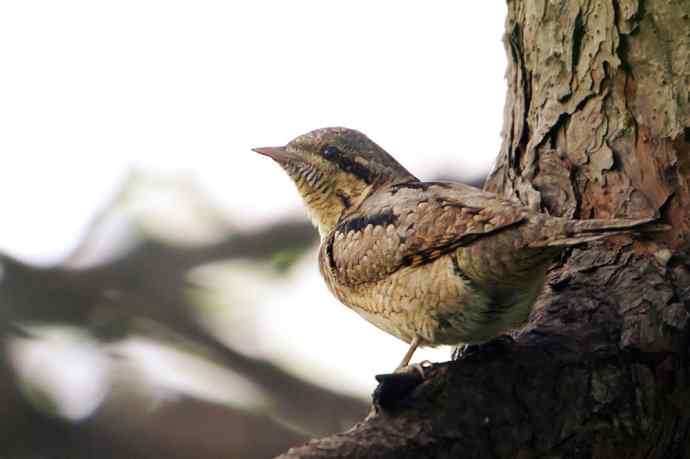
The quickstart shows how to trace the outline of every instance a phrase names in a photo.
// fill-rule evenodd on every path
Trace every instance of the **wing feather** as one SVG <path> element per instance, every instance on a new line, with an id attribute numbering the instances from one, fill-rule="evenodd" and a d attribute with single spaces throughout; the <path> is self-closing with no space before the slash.
<path id="1" fill-rule="evenodd" d="M 413 182 L 409 184 L 394 185 L 369 197 L 359 209 L 338 224 L 325 243 L 329 267 L 339 282 L 348 286 L 376 282 L 403 268 L 417 266 L 431 262 L 446 254 L 495 232 L 527 220 L 528 212 L 525 208 L 511 201 L 499 199 L 495 195 L 461 184 L 437 182 Z"/>

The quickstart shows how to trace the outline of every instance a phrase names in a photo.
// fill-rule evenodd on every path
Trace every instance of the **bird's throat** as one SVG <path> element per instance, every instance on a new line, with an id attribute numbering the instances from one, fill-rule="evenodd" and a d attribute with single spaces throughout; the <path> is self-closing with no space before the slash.
<path id="1" fill-rule="evenodd" d="M 333 229 L 346 209 L 342 206 L 338 205 L 329 197 L 309 195 L 302 195 L 307 208 L 308 213 L 313 225 L 317 228 L 322 239 Z"/>
<path id="2" fill-rule="evenodd" d="M 366 184 L 353 183 L 339 184 L 334 177 L 321 174 L 313 168 L 302 168 L 298 170 L 289 171 L 305 204 L 310 218 L 313 224 L 319 231 L 321 238 L 325 237 L 335 226 L 343 215 L 357 206 L 368 194 L 369 188 Z"/>

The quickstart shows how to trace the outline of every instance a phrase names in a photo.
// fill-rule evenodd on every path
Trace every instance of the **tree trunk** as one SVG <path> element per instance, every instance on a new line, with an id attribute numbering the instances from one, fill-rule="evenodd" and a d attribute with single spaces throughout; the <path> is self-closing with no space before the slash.
<path id="1" fill-rule="evenodd" d="M 415 389 L 395 411 L 374 410 L 368 418 L 349 431 L 290 450 L 283 458 L 419 458 L 434 457 L 690 458 L 690 384 L 688 372 L 688 324 L 690 301 L 690 264 L 687 250 L 690 210 L 690 0 L 510 0 L 504 40 L 509 60 L 503 143 L 497 165 L 484 187 L 554 215 L 587 218 L 660 216 L 673 230 L 644 240 L 624 237 L 571 250 L 550 270 L 548 282 L 525 328 L 515 333 L 515 343 L 498 349 L 487 345 L 458 360 L 434 366 L 431 377 Z"/>

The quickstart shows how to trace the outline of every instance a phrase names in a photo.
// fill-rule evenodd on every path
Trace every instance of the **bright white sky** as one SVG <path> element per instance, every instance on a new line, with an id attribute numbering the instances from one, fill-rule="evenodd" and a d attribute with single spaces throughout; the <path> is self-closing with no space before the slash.
<path id="1" fill-rule="evenodd" d="M 486 172 L 497 153 L 503 106 L 505 55 L 500 41 L 505 13 L 505 2 L 464 2 L 255 0 L 246 2 L 149 0 L 91 1 L 21 1 L 0 3 L 0 210 L 0 249 L 30 261 L 45 263 L 57 261 L 78 241 L 89 218 L 116 188 L 131 166 L 143 166 L 156 172 L 192 174 L 222 207 L 244 220 L 277 218 L 286 209 L 300 209 L 300 202 L 287 177 L 271 162 L 250 152 L 250 147 L 283 144 L 295 136 L 318 127 L 338 125 L 361 129 L 423 178 L 444 170 L 460 176 Z"/>
<path id="2" fill-rule="evenodd" d="M 339 125 L 362 130 L 421 178 L 442 174 L 469 177 L 488 171 L 498 151 L 505 87 L 505 58 L 501 40 L 506 11 L 504 1 L 460 1 L 330 0 L 177 1 L 173 0 L 65 1 L 1 1 L 0 6 L 0 207 L 0 250 L 34 263 L 56 263 L 77 243 L 91 217 L 110 197 L 133 166 L 160 174 L 190 175 L 235 222 L 266 222 L 294 211 L 307 218 L 291 182 L 273 162 L 250 151 L 250 147 L 276 145 L 315 128 Z M 294 368 L 300 363 L 345 390 L 366 394 L 373 386 L 372 374 L 393 369 L 407 346 L 368 325 L 330 297 L 318 276 L 312 257 L 279 288 L 262 289 L 264 304 L 256 327 L 273 340 L 256 344 L 256 351 L 275 357 Z M 414 359 L 434 358 L 433 354 L 421 352 Z"/>

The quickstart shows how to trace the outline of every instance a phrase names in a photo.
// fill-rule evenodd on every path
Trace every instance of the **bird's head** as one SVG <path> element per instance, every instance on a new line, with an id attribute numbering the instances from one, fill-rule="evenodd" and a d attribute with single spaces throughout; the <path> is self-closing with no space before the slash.
<path id="1" fill-rule="evenodd" d="M 355 208 L 373 191 L 383 185 L 416 179 L 391 156 L 362 133 L 346 128 L 335 127 L 315 130 L 296 138 L 283 147 L 274 147 L 254 148 L 255 152 L 271 157 L 286 171 L 295 183 L 308 209 L 313 222 L 317 226 L 322 237 L 334 227 L 342 215 Z"/>

